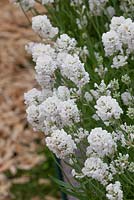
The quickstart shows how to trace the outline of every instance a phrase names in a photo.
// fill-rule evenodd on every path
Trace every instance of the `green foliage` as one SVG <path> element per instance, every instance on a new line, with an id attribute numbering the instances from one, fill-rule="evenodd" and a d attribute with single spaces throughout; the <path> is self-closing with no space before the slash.
<path id="1" fill-rule="evenodd" d="M 8 176 L 10 179 L 14 178 L 18 178 L 22 176 L 24 176 L 29 177 L 30 181 L 24 184 L 14 184 L 11 189 L 11 192 L 13 196 L 13 200 L 29 200 L 33 197 L 38 196 L 42 199 L 46 199 L 45 198 L 46 195 L 50 196 L 54 196 L 55 198 L 59 196 L 58 192 L 58 188 L 56 184 L 51 180 L 50 179 L 50 175 L 56 176 L 56 172 L 54 163 L 52 158 L 47 148 L 45 148 L 44 155 L 46 157 L 46 161 L 30 170 L 26 171 L 27 170 L 20 170 L 18 171 L 16 176 L 15 177 L 10 174 L 8 174 Z M 46 180 L 47 181 L 41 184 L 39 180 L 42 179 Z"/>

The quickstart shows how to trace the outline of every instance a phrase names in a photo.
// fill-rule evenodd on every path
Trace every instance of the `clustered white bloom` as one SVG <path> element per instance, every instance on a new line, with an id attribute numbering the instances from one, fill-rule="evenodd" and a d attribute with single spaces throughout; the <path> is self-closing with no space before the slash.
<path id="1" fill-rule="evenodd" d="M 115 169 L 115 173 L 118 174 L 116 173 L 120 174 L 124 173 L 124 171 L 128 168 L 130 164 L 128 160 L 129 159 L 129 155 L 127 154 L 122 155 L 120 152 L 119 155 L 117 158 L 118 159 L 116 159 L 113 161 L 112 161 L 110 166 Z"/>
<path id="2" fill-rule="evenodd" d="M 62 63 L 60 67 L 61 69 L 61 74 L 69 79 L 77 85 L 79 89 L 80 88 L 83 87 L 85 84 L 89 82 L 89 75 L 86 71 L 85 73 L 84 64 L 80 61 L 79 56 L 78 57 L 75 53 L 73 56 L 69 54 L 67 54 L 66 56 L 65 54 L 64 60 L 63 58 Z"/>
<path id="3" fill-rule="evenodd" d="M 45 56 L 41 56 L 37 59 L 35 68 L 36 72 L 36 78 L 39 84 L 45 87 L 45 86 L 52 85 L 54 77 L 54 73 L 57 67 L 55 63 L 50 55 L 43 55 Z"/>
<path id="4" fill-rule="evenodd" d="M 102 41 L 103 43 L 106 56 L 110 56 L 115 55 L 115 56 L 113 59 L 113 63 L 111 67 L 115 68 L 119 69 L 118 68 L 126 65 L 127 64 L 127 60 L 129 55 L 133 54 L 134 48 L 133 42 L 134 38 L 134 31 L 133 33 L 134 27 L 134 22 L 129 18 L 125 19 L 122 15 L 121 17 L 113 17 L 111 21 L 110 27 L 110 31 L 107 32 L 102 35 Z"/>
<path id="5" fill-rule="evenodd" d="M 51 97 L 48 97 L 40 102 L 37 103 L 40 104 L 36 106 L 34 101 L 33 94 L 31 96 L 31 93 L 29 91 L 26 95 L 25 93 L 25 102 L 28 103 L 29 107 L 27 108 L 28 120 L 30 124 L 32 124 L 33 127 L 38 130 L 42 130 L 46 135 L 52 132 L 53 129 L 61 128 L 65 126 L 70 126 L 74 123 L 75 123 L 79 122 L 80 118 L 79 117 L 79 111 L 73 99 L 70 99 L 64 100 L 64 94 L 57 94 L 60 96 L 56 96 L 56 93 L 58 93 L 58 92 L 54 93 Z M 62 90 L 60 86 L 59 90 Z M 29 106 L 29 102 L 31 103 Z M 31 100 L 28 99 L 32 98 L 31 99 Z"/>
<path id="6" fill-rule="evenodd" d="M 45 55 L 50 56 L 50 54 L 53 59 L 55 56 L 55 50 L 48 44 L 46 45 L 42 43 L 34 43 L 32 42 L 28 44 L 28 46 L 27 44 L 25 48 L 29 54 L 32 54 L 33 61 L 36 62 L 39 57 Z"/>
<path id="7" fill-rule="evenodd" d="M 55 153 L 58 158 L 60 158 L 65 159 L 63 158 L 70 156 L 68 155 L 73 154 L 75 149 L 76 149 L 76 145 L 73 140 L 70 134 L 69 136 L 63 129 L 61 130 L 56 130 L 52 133 L 51 137 L 47 137 L 46 140 L 46 144 L 53 153 Z"/>
<path id="8" fill-rule="evenodd" d="M 106 85 L 103 79 L 100 84 L 100 85 L 96 83 L 94 84 L 94 88 L 96 89 L 91 89 L 90 92 L 96 100 L 100 98 L 99 97 L 106 95 L 106 96 L 110 96 L 111 94 L 111 90 L 110 92 L 111 85 L 110 84 Z"/>
<path id="9" fill-rule="evenodd" d="M 106 195 L 109 200 L 123 200 L 123 193 L 121 189 L 121 185 L 119 181 L 116 181 L 114 184 L 110 183 L 106 188 L 107 194 Z"/>
<path id="10" fill-rule="evenodd" d="M 126 124 L 122 124 L 121 127 L 121 128 L 127 137 L 126 138 L 126 145 L 130 146 L 129 147 L 133 146 L 134 138 L 134 125 L 128 125 L 125 123 Z"/>
<path id="11" fill-rule="evenodd" d="M 77 42 L 76 41 L 74 38 L 70 38 L 67 34 L 63 34 L 58 38 L 57 39 L 55 45 L 55 47 L 58 52 L 62 52 L 63 53 L 64 52 L 69 53 L 70 52 L 74 52 L 76 49 Z"/>
<path id="12" fill-rule="evenodd" d="M 78 108 L 77 107 L 74 101 L 75 100 L 70 100 L 66 101 L 63 101 L 59 102 L 58 109 L 59 114 L 62 120 L 62 122 L 64 126 L 66 125 L 70 125 L 74 122 L 76 122 L 76 123 L 80 121 Z"/>
<path id="13" fill-rule="evenodd" d="M 46 44 L 40 43 L 31 43 L 25 47 L 28 53 L 32 54 L 33 60 L 36 64 L 35 68 L 36 74 L 36 78 L 41 87 L 41 90 L 33 89 L 24 95 L 26 106 L 27 104 L 27 118 L 29 122 L 33 127 L 36 130 L 44 132 L 46 136 L 46 143 L 50 150 L 54 152 L 58 157 L 63 159 L 74 153 L 74 149 L 76 149 L 76 145 L 74 141 L 72 136 L 63 130 L 64 127 L 70 127 L 80 122 L 80 112 L 77 106 L 76 101 L 75 95 L 77 96 L 78 91 L 80 91 L 85 84 L 89 82 L 89 75 L 84 68 L 84 64 L 80 61 L 79 54 L 79 49 L 75 46 L 77 45 L 76 40 L 70 37 L 66 34 L 63 34 L 59 37 L 58 37 L 53 45 Z M 34 31 L 38 33 L 43 38 L 47 37 L 52 38 L 57 34 L 57 28 L 53 28 L 50 22 L 46 16 L 37 16 L 33 17 L 32 24 Z M 69 79 L 75 84 L 74 88 L 69 88 L 64 85 L 60 85 L 59 87 L 55 87 L 56 79 L 56 69 L 65 78 Z M 81 128 L 79 130 L 79 135 L 77 138 L 76 142 L 80 141 L 86 137 L 87 131 Z"/>
<path id="14" fill-rule="evenodd" d="M 57 96 L 60 100 L 65 101 L 71 98 L 70 91 L 66 86 L 60 86 L 57 88 L 58 89 L 54 91 L 55 95 L 57 95 Z"/>
<path id="15" fill-rule="evenodd" d="M 26 48 L 27 51 L 32 54 L 33 60 L 36 64 L 35 68 L 36 72 L 36 78 L 41 87 L 49 88 L 53 88 L 55 78 L 55 73 L 56 69 L 59 69 L 63 77 L 65 77 L 70 80 L 77 86 L 80 91 L 82 87 L 89 82 L 89 74 L 85 71 L 84 66 L 84 65 L 80 60 L 79 55 L 78 57 L 79 51 L 77 47 L 76 48 L 76 44 L 77 44 L 75 39 L 71 38 L 66 34 L 62 34 L 55 42 L 53 47 L 48 44 L 47 45 L 40 43 L 30 43 Z M 37 17 L 33 17 L 33 21 L 32 26 L 34 30 L 38 32 L 38 30 L 41 36 L 45 37 L 45 33 L 47 29 L 49 23 L 50 30 L 49 32 L 51 36 L 52 35 L 54 31 L 53 30 L 58 28 L 53 28 L 49 21 L 46 25 L 44 21 L 48 21 L 48 20 L 47 16 L 35 16 Z M 43 23 L 43 25 L 40 24 Z"/>
<path id="16" fill-rule="evenodd" d="M 123 113 L 123 111 L 120 107 L 117 101 L 110 96 L 101 96 L 97 101 L 95 107 L 97 111 L 96 112 L 97 115 L 104 121 L 105 121 L 109 120 L 113 118 L 114 119 L 119 119 L 121 114 Z"/>
<path id="17" fill-rule="evenodd" d="M 100 158 L 96 157 L 91 157 L 89 158 L 85 161 L 84 166 L 82 170 L 83 174 L 88 177 L 92 177 L 92 178 L 97 180 L 103 184 L 104 185 L 106 185 L 108 180 L 111 179 L 111 175 L 108 170 L 109 170 L 109 168 L 106 162 L 105 164 Z"/>
<path id="18" fill-rule="evenodd" d="M 93 101 L 93 96 L 88 92 L 86 92 L 84 96 L 87 102 Z"/>
<path id="19" fill-rule="evenodd" d="M 113 68 L 119 69 L 119 67 L 125 66 L 127 63 L 127 61 L 125 61 L 129 58 L 127 56 L 119 55 L 118 55 L 114 57 L 113 60 L 113 64 L 110 66 Z"/>
<path id="20" fill-rule="evenodd" d="M 114 52 L 118 52 L 118 51 L 122 52 L 122 45 L 119 38 L 118 34 L 113 30 L 111 30 L 108 32 L 103 34 L 102 36 L 102 40 L 104 47 L 104 51 L 105 49 L 106 56 L 110 56 L 114 54 Z"/>
<path id="21" fill-rule="evenodd" d="M 121 94 L 121 98 L 125 106 L 126 104 L 126 106 L 130 104 L 131 104 L 131 102 L 133 98 L 129 92 L 125 92 Z"/>
<path id="22" fill-rule="evenodd" d="M 33 89 L 24 94 L 25 104 L 30 105 L 28 106 L 33 105 L 37 105 L 42 102 L 43 98 L 43 96 L 41 92 L 42 91 L 40 91 L 35 88 L 33 88 Z"/>
<path id="23" fill-rule="evenodd" d="M 73 134 L 75 138 L 74 139 L 76 143 L 80 143 L 81 142 L 86 138 L 87 138 L 87 137 L 89 134 L 90 133 L 86 130 L 82 128 L 80 128 L 76 131 L 78 132 Z"/>
<path id="24" fill-rule="evenodd" d="M 33 30 L 37 33 L 43 38 L 51 38 L 55 37 L 58 33 L 58 28 L 55 28 L 51 25 L 50 21 L 46 15 L 39 15 L 32 18 L 32 26 Z"/>
<path id="25" fill-rule="evenodd" d="M 103 34 L 102 39 L 106 56 L 109 57 L 112 62 L 110 70 L 106 67 L 105 59 L 102 52 L 99 52 L 99 44 L 95 42 L 95 47 L 91 50 L 91 56 L 88 50 L 89 46 L 87 46 L 79 47 L 76 39 L 69 36 L 56 27 L 53 27 L 50 21 L 46 15 L 39 15 L 32 18 L 32 28 L 43 40 L 39 43 L 30 43 L 26 46 L 26 50 L 30 53 L 35 64 L 36 79 L 40 86 L 38 91 L 35 87 L 24 95 L 26 106 L 27 118 L 29 122 L 35 130 L 42 131 L 45 135 L 46 145 L 58 158 L 66 160 L 72 168 L 72 175 L 77 179 L 86 182 L 88 178 L 96 180 L 105 187 L 107 200 L 123 200 L 123 193 L 121 184 L 115 175 L 122 175 L 127 170 L 132 173 L 134 170 L 134 162 L 130 162 L 131 157 L 129 154 L 130 149 L 134 147 L 134 126 L 131 124 L 134 119 L 134 113 L 133 88 L 129 86 L 132 83 L 131 78 L 131 73 L 124 74 L 122 67 L 130 65 L 129 58 L 133 59 L 134 43 L 134 23 L 130 18 L 126 19 L 122 16 L 112 18 L 109 31 Z M 77 28 L 82 32 L 88 24 L 87 17 L 98 19 L 102 12 L 109 17 L 113 16 L 115 12 L 114 8 L 110 6 L 110 0 L 88 0 L 89 5 L 88 9 L 89 13 L 86 13 L 86 7 L 83 0 L 71 0 L 71 5 L 78 8 L 76 12 L 78 15 L 82 12 L 81 18 L 75 20 Z M 122 71 L 119 76 L 111 73 L 113 67 Z M 90 67 L 86 61 L 93 56 L 93 63 L 90 75 Z M 54 0 L 42 0 L 41 3 L 44 4 L 54 3 Z M 55 5 L 59 13 L 58 1 L 56 1 Z M 83 33 L 82 38 L 87 38 L 86 33 Z M 127 148 L 127 153 L 123 153 L 125 148 Z M 98 48 L 98 52 L 92 52 Z M 106 76 L 110 72 L 111 77 Z M 97 72 L 94 77 L 93 72 Z M 126 121 L 129 117 L 130 122 Z M 94 79 L 97 75 L 98 79 Z M 110 7 L 106 8 L 107 4 Z"/>
<path id="26" fill-rule="evenodd" d="M 91 130 L 89 137 L 88 135 L 88 139 L 89 145 L 87 149 L 87 153 L 88 157 L 90 155 L 96 155 L 100 157 L 102 157 L 110 155 L 114 153 L 116 149 L 116 144 L 113 138 L 112 139 L 112 134 L 107 132 L 106 130 L 102 130 L 102 128 L 94 128 L 96 129 L 92 129 L 92 132 Z"/>

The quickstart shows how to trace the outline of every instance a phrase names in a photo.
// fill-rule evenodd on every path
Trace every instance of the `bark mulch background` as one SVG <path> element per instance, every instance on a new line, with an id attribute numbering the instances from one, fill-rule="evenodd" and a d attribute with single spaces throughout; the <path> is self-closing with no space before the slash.
<path id="1" fill-rule="evenodd" d="M 44 155 L 37 153 L 38 149 L 44 149 L 43 145 L 36 142 L 37 140 L 42 141 L 42 136 L 38 134 L 33 132 L 29 127 L 26 120 L 25 107 L 23 97 L 24 92 L 30 89 L 36 84 L 34 78 L 34 71 L 29 59 L 24 49 L 25 44 L 30 41 L 37 40 L 36 36 L 30 28 L 27 20 L 20 9 L 14 6 L 5 0 L 0 0 L 0 67 L 0 200 L 9 200 L 14 197 L 10 190 L 12 184 L 22 184 L 29 181 L 29 176 L 22 175 L 15 177 L 19 170 L 28 170 L 33 169 L 36 165 L 36 167 L 41 163 L 45 163 L 46 159 Z M 40 179 L 39 184 L 50 185 L 49 181 L 44 179 Z M 48 195 L 45 195 L 44 199 L 49 200 L 56 199 Z M 34 200 L 39 200 L 40 198 L 36 196 L 30 199 Z M 30 200 L 25 197 L 22 197 L 22 200 Z M 17 200 L 21 200 L 19 196 Z"/>

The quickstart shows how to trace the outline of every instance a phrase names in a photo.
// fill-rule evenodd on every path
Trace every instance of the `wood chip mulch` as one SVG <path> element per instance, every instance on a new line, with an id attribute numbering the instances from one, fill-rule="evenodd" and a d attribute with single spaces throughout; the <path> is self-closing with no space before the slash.
<path id="1" fill-rule="evenodd" d="M 17 169 L 23 169 L 28 170 L 46 159 L 42 156 L 37 154 L 38 145 L 36 144 L 35 140 L 40 138 L 39 134 L 33 132 L 29 127 L 26 120 L 25 107 L 23 97 L 24 92 L 32 88 L 35 84 L 34 75 L 34 71 L 25 51 L 24 48 L 28 41 L 37 39 L 35 35 L 29 27 L 28 22 L 22 12 L 17 8 L 16 8 L 7 1 L 5 0 L 0 0 L 0 66 L 0 200 L 10 199 L 9 196 L 10 195 L 9 190 L 12 183 L 13 182 L 17 181 L 16 179 L 11 181 L 8 180 L 5 174 L 6 171 L 10 171 L 14 175 L 17 171 Z M 22 177 L 18 182 L 22 183 L 23 182 L 28 181 L 26 177 Z"/>

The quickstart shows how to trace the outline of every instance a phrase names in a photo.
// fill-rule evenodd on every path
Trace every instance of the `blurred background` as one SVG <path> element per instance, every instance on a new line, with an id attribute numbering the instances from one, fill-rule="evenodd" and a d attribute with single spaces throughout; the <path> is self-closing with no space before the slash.
<path id="1" fill-rule="evenodd" d="M 54 163 L 44 145 L 43 135 L 40 133 L 35 133 L 29 126 L 26 119 L 25 108 L 23 97 L 24 93 L 33 87 L 36 83 L 34 77 L 34 72 L 33 65 L 30 58 L 25 51 L 24 46 L 30 41 L 37 41 L 38 39 L 32 30 L 27 20 L 21 10 L 6 0 L 0 0 L 0 200 L 54 200 L 59 199 L 59 195 L 57 187 L 51 180 L 49 176 L 55 175 Z"/>

